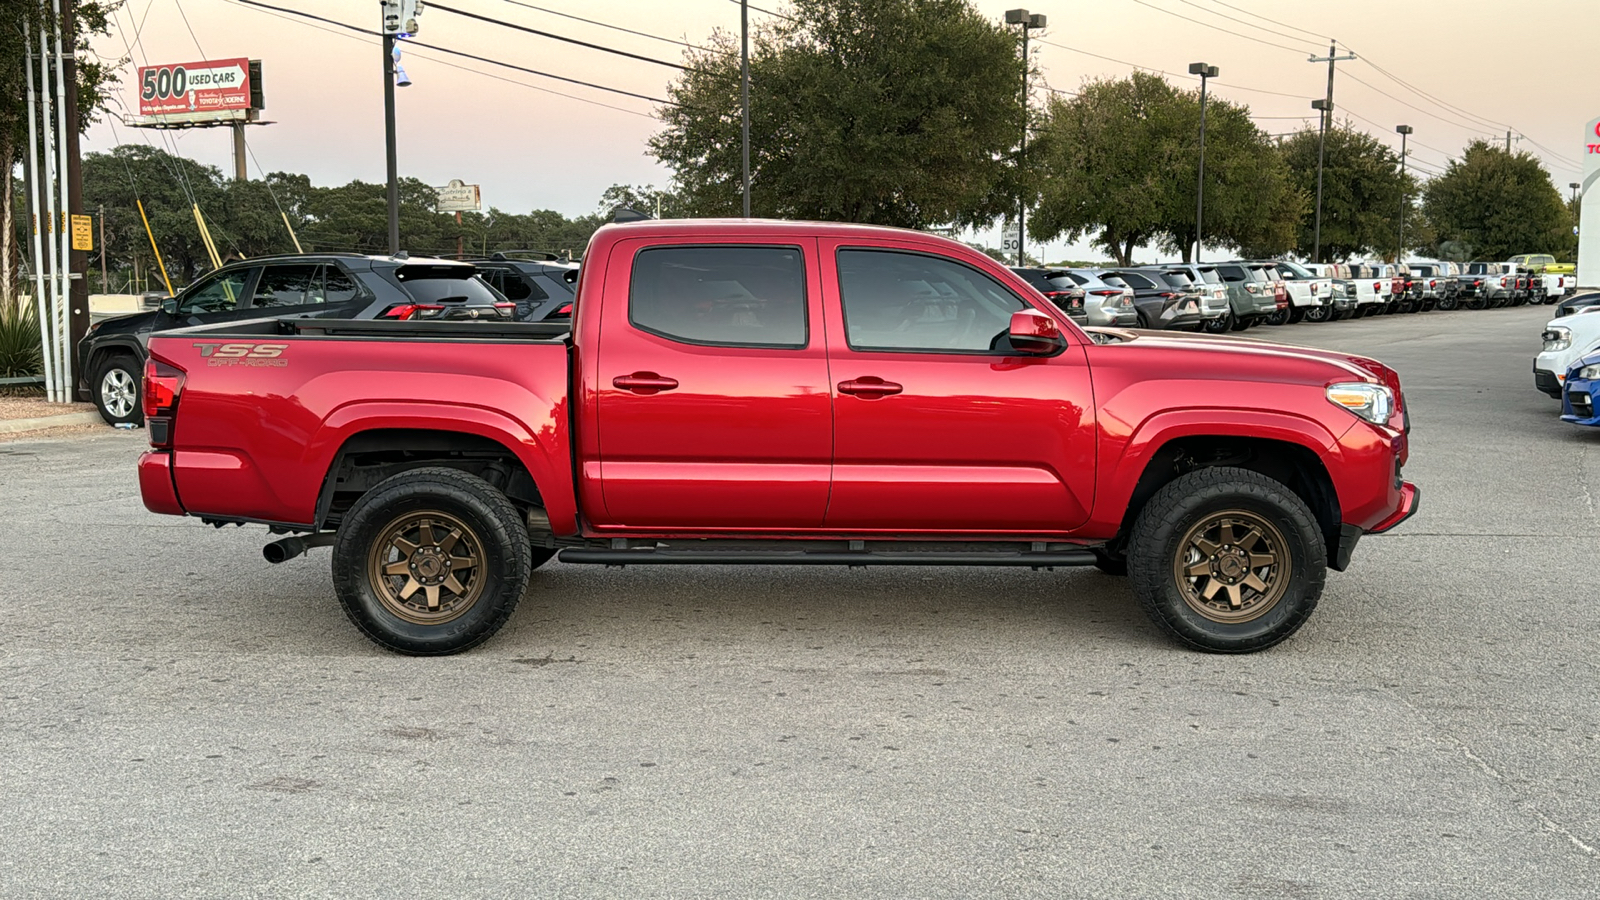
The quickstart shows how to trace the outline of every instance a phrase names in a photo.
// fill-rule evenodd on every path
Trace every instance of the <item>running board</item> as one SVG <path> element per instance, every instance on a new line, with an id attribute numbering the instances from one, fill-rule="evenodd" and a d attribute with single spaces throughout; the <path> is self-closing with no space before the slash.
<path id="1" fill-rule="evenodd" d="M 567 548 L 559 552 L 558 559 L 564 563 L 613 565 L 786 565 L 903 566 L 1021 566 L 1037 568 L 1089 566 L 1097 561 L 1091 550 L 931 552 L 899 551 L 854 551 L 696 550 Z"/>

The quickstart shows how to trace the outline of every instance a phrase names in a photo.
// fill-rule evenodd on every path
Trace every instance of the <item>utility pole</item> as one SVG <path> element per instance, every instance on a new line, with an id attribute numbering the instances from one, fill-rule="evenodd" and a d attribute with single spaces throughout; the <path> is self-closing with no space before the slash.
<path id="1" fill-rule="evenodd" d="M 1022 88 L 1023 117 L 1019 159 L 1019 167 L 1025 167 L 1027 142 L 1029 102 L 1029 34 L 1031 30 L 1045 28 L 1048 18 L 1042 14 L 1031 14 L 1025 8 L 1006 11 L 1005 18 L 1007 23 L 1022 26 L 1022 57 L 1024 65 Z M 1018 200 L 1017 233 L 1018 240 L 1017 255 L 1017 266 L 1025 266 L 1025 221 L 1026 205 L 1025 196 L 1019 194 Z"/>
<path id="2" fill-rule="evenodd" d="M 82 161 L 79 139 L 81 129 L 78 88 L 74 49 L 76 34 L 76 0 L 62 0 L 61 44 L 57 48 L 65 48 L 58 63 L 65 83 L 65 105 L 67 204 L 69 215 L 80 215 L 84 212 L 83 197 Z M 86 335 L 90 322 L 87 278 L 88 252 L 72 248 L 69 267 L 68 343 L 64 347 L 62 355 L 64 374 L 63 379 L 70 400 L 75 392 L 76 381 L 70 375 L 77 362 L 74 350 Z M 104 243 L 102 214 L 101 226 L 102 288 L 104 293 Z M 87 381 L 89 373 L 81 373 Z"/>
<path id="3" fill-rule="evenodd" d="M 751 218 L 750 184 L 750 120 L 749 93 L 748 0 L 741 0 L 741 96 L 742 118 L 742 209 L 744 218 Z"/>
<path id="4" fill-rule="evenodd" d="M 1337 55 L 1336 41 L 1330 41 L 1329 55 L 1325 58 L 1308 57 L 1309 62 L 1328 62 L 1328 74 L 1326 95 L 1323 101 L 1313 101 L 1312 107 L 1321 111 L 1321 129 L 1319 137 L 1319 149 L 1313 262 L 1321 262 L 1320 253 L 1320 228 L 1321 224 L 1326 135 L 1331 125 L 1331 118 L 1334 107 L 1333 96 L 1335 65 L 1337 61 L 1353 60 L 1357 57 L 1352 53 L 1342 56 Z"/>
<path id="5" fill-rule="evenodd" d="M 1402 143 L 1400 158 L 1401 190 L 1401 197 L 1397 243 L 1396 266 L 1403 264 L 1404 245 L 1403 238 L 1407 207 L 1407 199 L 1405 178 L 1406 158 L 1406 147 L 1407 137 L 1414 131 L 1410 125 L 1397 125 L 1395 131 L 1401 135 Z"/>
<path id="6" fill-rule="evenodd" d="M 398 192 L 395 112 L 395 77 L 393 68 L 394 36 L 386 30 L 383 36 L 383 68 L 386 156 L 388 249 L 391 256 L 399 252 Z"/>
<path id="7" fill-rule="evenodd" d="M 1201 62 L 1189 65 L 1190 74 L 1199 75 L 1201 79 L 1200 106 L 1199 162 L 1197 185 L 1196 237 L 1193 262 L 1200 263 L 1202 241 L 1205 157 L 1206 110 L 1207 85 L 1209 77 L 1217 77 L 1220 68 Z"/>
<path id="8" fill-rule="evenodd" d="M 103 293 L 111 293 L 108 280 L 108 254 L 105 242 L 104 219 L 104 207 L 101 203 L 98 208 L 98 219 L 100 259 L 102 274 L 101 288 Z"/>
<path id="9" fill-rule="evenodd" d="M 1514 140 L 1519 143 L 1523 138 L 1523 136 L 1519 134 L 1514 137 L 1512 131 L 1508 130 L 1506 133 L 1505 145 L 1505 149 L 1508 154 L 1512 152 L 1512 141 Z"/>

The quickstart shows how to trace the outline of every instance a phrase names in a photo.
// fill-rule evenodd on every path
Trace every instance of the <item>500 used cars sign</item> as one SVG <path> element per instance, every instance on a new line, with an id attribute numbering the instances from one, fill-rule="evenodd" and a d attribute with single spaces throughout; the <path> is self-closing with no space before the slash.
<path id="1" fill-rule="evenodd" d="M 139 67 L 140 116 L 157 116 L 183 113 L 249 109 L 250 105 L 249 60 L 244 58 Z"/>

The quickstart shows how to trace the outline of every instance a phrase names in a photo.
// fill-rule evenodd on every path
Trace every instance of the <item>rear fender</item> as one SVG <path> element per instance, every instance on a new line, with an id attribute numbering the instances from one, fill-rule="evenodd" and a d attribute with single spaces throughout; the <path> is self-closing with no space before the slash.
<path id="1" fill-rule="evenodd" d="M 555 535 L 569 535 L 577 533 L 577 515 L 565 419 L 556 419 L 556 424 L 535 430 L 502 412 L 481 407 L 438 403 L 377 401 L 352 403 L 339 408 L 328 417 L 306 447 L 308 462 L 326 478 L 340 449 L 354 435 L 373 430 L 426 430 L 464 433 L 490 439 L 504 446 L 522 462 L 534 481 Z M 314 493 L 309 499 L 313 507 L 318 497 Z"/>

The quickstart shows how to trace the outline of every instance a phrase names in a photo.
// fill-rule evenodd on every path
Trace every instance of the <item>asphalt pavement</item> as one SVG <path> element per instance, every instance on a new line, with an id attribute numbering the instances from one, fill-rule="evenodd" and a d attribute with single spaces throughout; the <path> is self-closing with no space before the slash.
<path id="1" fill-rule="evenodd" d="M 415 660 L 378 651 L 348 625 L 332 597 L 327 549 L 277 567 L 261 561 L 264 528 L 214 528 L 142 509 L 132 467 L 145 434 L 108 431 L 0 445 L 0 897 L 1264 897 L 1586 897 L 1600 892 L 1600 644 L 1594 581 L 1599 432 L 1565 425 L 1529 371 L 1549 307 L 1411 315 L 1250 331 L 1248 336 L 1373 354 L 1399 370 L 1414 416 L 1409 477 L 1424 488 L 1422 511 L 1392 534 L 1363 539 L 1350 571 L 1332 574 L 1316 615 L 1291 641 L 1261 654 L 1225 658 L 1180 650 L 1149 625 L 1121 581 L 1091 570 L 543 567 L 502 635 L 465 656 Z"/>

